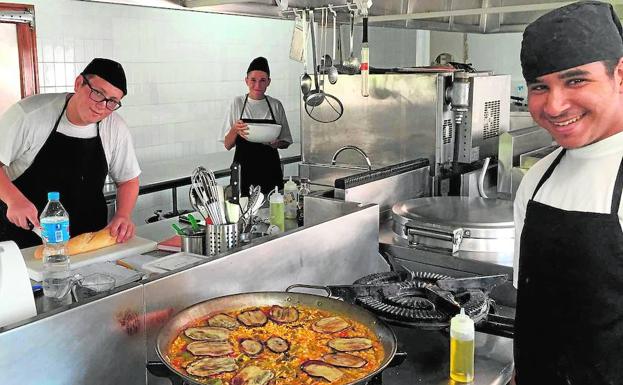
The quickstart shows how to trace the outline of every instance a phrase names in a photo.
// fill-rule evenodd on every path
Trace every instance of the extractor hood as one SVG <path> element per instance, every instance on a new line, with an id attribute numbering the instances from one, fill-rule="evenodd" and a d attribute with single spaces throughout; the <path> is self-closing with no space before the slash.
<path id="1" fill-rule="evenodd" d="M 549 10 L 571 3 L 570 1 L 520 0 L 372 0 L 372 5 L 369 11 L 369 24 L 373 26 L 476 33 L 522 32 L 525 26 Z M 339 22 L 344 23 L 348 22 L 348 2 L 351 9 L 356 8 L 351 0 L 193 0 L 78 0 L 82 1 L 104 2 L 187 10 L 275 18 L 294 19 L 293 10 L 325 7 L 329 4 L 336 7 Z M 623 15 L 623 0 L 610 0 L 619 15 Z"/>

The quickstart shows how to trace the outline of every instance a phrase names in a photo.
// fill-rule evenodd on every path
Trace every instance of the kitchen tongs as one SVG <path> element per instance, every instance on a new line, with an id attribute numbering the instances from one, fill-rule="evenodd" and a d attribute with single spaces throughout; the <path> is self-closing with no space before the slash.
<path id="1" fill-rule="evenodd" d="M 488 293 L 495 287 L 506 282 L 508 278 L 504 273 L 499 275 L 481 276 L 458 278 L 439 279 L 435 283 L 440 289 L 456 293 L 471 290 L 481 290 Z M 390 266 L 390 270 L 401 274 L 409 274 L 414 277 L 415 273 L 396 261 L 391 253 L 387 252 L 383 252 L 382 255 L 389 265 Z"/>
<path id="2" fill-rule="evenodd" d="M 405 288 L 396 283 L 389 284 L 359 285 L 317 285 L 295 284 L 288 287 L 285 291 L 288 292 L 296 288 L 320 290 L 324 290 L 330 298 L 338 298 L 353 304 L 357 304 L 357 298 L 362 297 L 390 298 L 404 294 Z M 458 314 L 460 311 L 460 305 L 455 300 L 451 293 L 432 286 L 430 287 L 424 287 L 417 289 L 423 291 L 424 296 L 433 304 L 435 308 L 450 314 Z"/>
<path id="3" fill-rule="evenodd" d="M 469 290 L 481 290 L 489 293 L 494 287 L 504 283 L 507 281 L 507 277 L 504 273 L 500 275 L 482 276 L 460 278 L 442 279 L 436 281 L 436 285 L 441 289 L 453 292 L 461 292 Z"/>

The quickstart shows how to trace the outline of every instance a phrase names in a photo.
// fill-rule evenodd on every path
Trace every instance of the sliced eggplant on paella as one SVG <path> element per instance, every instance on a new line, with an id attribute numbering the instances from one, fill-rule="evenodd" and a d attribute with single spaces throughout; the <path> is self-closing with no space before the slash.
<path id="1" fill-rule="evenodd" d="M 246 354 L 250 356 L 253 356 L 257 355 L 261 353 L 263 349 L 263 345 L 260 341 L 253 339 L 243 339 L 240 343 L 240 347 L 242 351 Z"/>
<path id="2" fill-rule="evenodd" d="M 216 358 L 208 357 L 190 363 L 186 368 L 187 373 L 200 377 L 205 377 L 227 372 L 232 372 L 238 369 L 238 367 L 234 359 L 230 357 L 218 357 Z"/>
<path id="3" fill-rule="evenodd" d="M 337 367 L 360 368 L 366 365 L 367 361 L 361 357 L 346 353 L 340 352 L 334 353 L 326 354 L 322 356 L 321 360 L 327 363 Z"/>
<path id="4" fill-rule="evenodd" d="M 184 332 L 186 336 L 194 340 L 217 341 L 226 341 L 230 335 L 230 331 L 228 329 L 220 327 L 203 326 L 201 327 L 192 327 L 185 330 Z"/>
<path id="5" fill-rule="evenodd" d="M 348 338 L 337 338 L 333 339 L 328 342 L 328 346 L 336 350 L 341 352 L 345 352 L 365 350 L 371 348 L 373 345 L 371 340 L 367 338 L 359 337 L 352 337 Z"/>
<path id="6" fill-rule="evenodd" d="M 266 341 L 266 343 L 267 347 L 272 351 L 276 353 L 281 353 L 285 352 L 289 350 L 289 343 L 284 339 L 280 337 L 274 336 L 270 338 Z"/>
<path id="7" fill-rule="evenodd" d="M 333 316 L 320 319 L 312 324 L 312 329 L 317 332 L 322 333 L 334 333 L 342 331 L 350 327 L 350 324 L 342 318 L 338 316 Z"/>
<path id="8" fill-rule="evenodd" d="M 342 377 L 345 374 L 340 370 L 325 362 L 317 360 L 311 360 L 304 362 L 301 366 L 301 370 L 313 377 L 321 377 L 331 382 L 335 381 Z"/>
<path id="9" fill-rule="evenodd" d="M 296 322 L 299 318 L 299 313 L 297 309 L 293 307 L 282 307 L 278 305 L 271 306 L 269 313 L 269 318 L 275 322 L 280 324 Z"/>
<path id="10" fill-rule="evenodd" d="M 237 316 L 238 321 L 249 327 L 259 326 L 263 326 L 268 320 L 268 319 L 262 310 L 258 309 L 249 310 L 241 313 Z"/>
<path id="11" fill-rule="evenodd" d="M 238 327 L 239 325 L 238 321 L 234 318 L 224 313 L 220 313 L 213 316 L 208 319 L 208 324 L 209 326 L 226 328 L 232 330 Z"/>
<path id="12" fill-rule="evenodd" d="M 197 356 L 208 356 L 215 357 L 224 356 L 230 354 L 234 352 L 233 347 L 226 341 L 197 341 L 189 343 L 185 348 L 194 355 Z"/>
<path id="13" fill-rule="evenodd" d="M 262 369 L 256 366 L 247 366 L 235 375 L 231 380 L 230 385 L 265 385 L 269 383 L 274 377 L 274 373 L 271 371 Z"/>

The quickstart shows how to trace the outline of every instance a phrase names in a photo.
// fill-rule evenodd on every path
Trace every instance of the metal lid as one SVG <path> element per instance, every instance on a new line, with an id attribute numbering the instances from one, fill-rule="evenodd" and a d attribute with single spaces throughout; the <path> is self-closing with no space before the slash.
<path id="1" fill-rule="evenodd" d="M 396 203 L 392 209 L 394 223 L 400 225 L 404 230 L 404 226 L 409 227 L 409 224 L 429 223 L 462 228 L 467 231 L 465 237 L 478 238 L 506 238 L 514 236 L 513 206 L 512 201 L 504 200 L 473 197 L 445 197 L 430 197 L 413 199 Z"/>

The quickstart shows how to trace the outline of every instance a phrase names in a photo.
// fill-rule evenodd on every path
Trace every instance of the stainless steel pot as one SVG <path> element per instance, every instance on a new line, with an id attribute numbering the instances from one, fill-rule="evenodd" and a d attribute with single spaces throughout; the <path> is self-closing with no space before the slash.
<path id="1" fill-rule="evenodd" d="M 193 305 L 176 314 L 163 326 L 158 335 L 156 343 L 156 351 L 162 362 L 171 370 L 190 384 L 203 385 L 191 377 L 177 370 L 170 362 L 165 354 L 170 344 L 178 335 L 183 328 L 191 322 L 198 319 L 202 319 L 212 314 L 238 310 L 242 308 L 270 306 L 275 305 L 284 306 L 302 306 L 331 312 L 357 321 L 369 328 L 378 338 L 384 349 L 384 356 L 378 369 L 357 381 L 349 384 L 365 384 L 374 376 L 380 372 L 392 361 L 397 349 L 397 339 L 392 329 L 373 314 L 358 306 L 334 299 L 310 294 L 281 292 L 251 292 L 225 296 L 212 299 Z"/>

